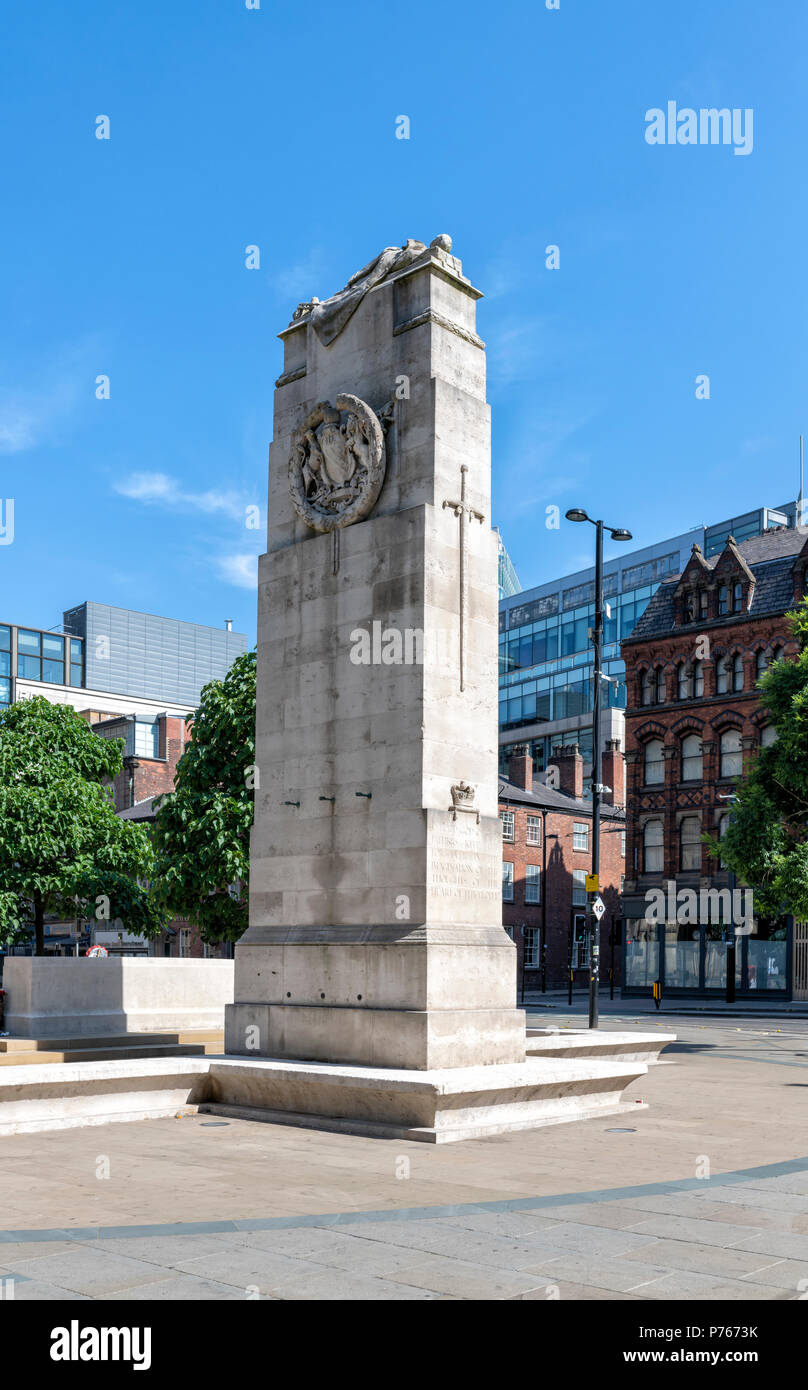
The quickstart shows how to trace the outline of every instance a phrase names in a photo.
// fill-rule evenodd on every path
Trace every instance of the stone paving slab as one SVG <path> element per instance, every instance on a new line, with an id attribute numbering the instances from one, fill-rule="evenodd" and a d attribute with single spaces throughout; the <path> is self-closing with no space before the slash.
<path id="1" fill-rule="evenodd" d="M 110 1301 L 202 1301 L 206 1300 L 243 1301 L 245 1296 L 243 1288 L 193 1276 L 176 1274 L 149 1284 L 125 1291 L 118 1291 L 109 1295 Z M 272 1294 L 263 1293 L 256 1296 L 258 1301 L 277 1301 Z"/>
<path id="2" fill-rule="evenodd" d="M 92 1296 L 78 1293 L 59 1286 L 36 1280 L 19 1281 L 14 1281 L 13 1302 L 30 1301 L 93 1301 Z M 138 1296 L 131 1290 L 120 1297 Z M 109 1298 L 115 1295 L 104 1295 Z"/>
<path id="3" fill-rule="evenodd" d="M 69 1251 L 16 1262 L 12 1272 L 74 1292 L 94 1297 L 105 1297 L 113 1292 L 153 1281 L 160 1277 L 160 1266 L 127 1256 L 110 1254 L 77 1244 Z"/>
<path id="4" fill-rule="evenodd" d="M 808 1235 L 767 1230 L 754 1235 L 747 1229 L 746 1236 L 735 1244 L 738 1249 L 763 1253 L 772 1256 L 802 1260 L 808 1265 Z"/>
<path id="5" fill-rule="evenodd" d="M 556 1284 L 534 1290 L 516 1297 L 516 1301 L 546 1301 L 550 1300 L 589 1301 L 603 1300 L 614 1301 L 639 1301 L 637 1294 L 623 1293 L 593 1286 L 578 1284 L 566 1281 L 561 1281 Z"/>
<path id="6" fill-rule="evenodd" d="M 793 1299 L 801 1298 L 808 1289 L 808 1263 L 786 1259 L 780 1259 L 756 1271 L 750 1278 L 758 1285 L 776 1287 L 788 1292 Z"/>
<path id="7" fill-rule="evenodd" d="M 737 1249 L 729 1249 L 713 1244 L 701 1244 L 696 1242 L 672 1239 L 661 1239 L 653 1246 L 646 1247 L 636 1255 L 644 1264 L 650 1262 L 668 1269 L 729 1276 L 734 1279 L 748 1276 L 754 1281 L 757 1272 L 777 1262 L 770 1256 Z M 625 1257 L 625 1264 L 635 1262 L 635 1252 L 629 1252 Z"/>
<path id="8" fill-rule="evenodd" d="M 775 1178 L 770 1185 L 744 1183 L 732 1188 L 717 1188 L 711 1199 L 716 1202 L 724 1202 L 729 1205 L 741 1205 L 756 1209 L 763 1208 L 771 1208 L 781 1212 L 785 1211 L 798 1215 L 808 1214 L 808 1197 L 783 1190 Z"/>
<path id="9" fill-rule="evenodd" d="M 630 1265 L 621 1257 L 597 1257 L 579 1251 L 557 1256 L 552 1260 L 546 1261 L 533 1272 L 555 1282 L 571 1281 L 613 1292 L 635 1292 L 642 1286 L 657 1282 L 670 1275 L 671 1271 L 667 1265 L 639 1261 Z"/>
<path id="10" fill-rule="evenodd" d="M 337 1277 L 334 1271 L 314 1262 L 255 1248 L 221 1248 L 218 1252 L 195 1258 L 186 1257 L 172 1265 L 175 1270 L 241 1288 L 245 1298 L 249 1289 L 257 1288 L 262 1293 L 275 1293 L 283 1285 L 311 1274 L 327 1274 L 332 1278 Z"/>
<path id="11" fill-rule="evenodd" d="M 83 1249 L 94 1249 L 103 1254 L 135 1258 L 160 1267 L 176 1268 L 183 1261 L 203 1258 L 221 1251 L 222 1245 L 216 1237 L 202 1234 L 183 1235 L 147 1236 L 123 1238 L 114 1237 L 82 1246 Z M 0 1257 L 5 1258 L 5 1251 L 0 1246 Z"/>
<path id="12" fill-rule="evenodd" d="M 460 1229 L 490 1234 L 507 1239 L 514 1238 L 521 1241 L 534 1239 L 562 1225 L 562 1218 L 556 1219 L 556 1212 L 553 1208 L 552 1215 L 544 1216 L 533 1213 L 517 1212 L 491 1212 L 472 1210 L 466 1213 L 458 1212 L 451 1217 L 452 1226 Z"/>
<path id="13" fill-rule="evenodd" d="M 635 1290 L 640 1297 L 662 1301 L 681 1300 L 704 1301 L 727 1300 L 732 1301 L 779 1301 L 785 1298 L 784 1291 L 769 1288 L 749 1282 L 733 1281 L 710 1275 L 690 1272 L 675 1272 L 652 1284 Z"/>
<path id="14" fill-rule="evenodd" d="M 638 1232 L 570 1222 L 541 1234 L 541 1247 L 546 1252 L 564 1254 L 575 1251 L 601 1256 L 620 1256 L 632 1251 L 641 1251 L 655 1243 L 655 1237 L 643 1231 Z"/>
<path id="15" fill-rule="evenodd" d="M 527 1292 L 546 1282 L 526 1271 L 513 1272 L 499 1268 L 482 1267 L 478 1264 L 434 1255 L 423 1255 L 414 1263 L 409 1263 L 385 1276 L 390 1281 L 464 1299 L 486 1300 L 511 1298 L 518 1294 Z"/>
<path id="16" fill-rule="evenodd" d="M 285 1285 L 280 1296 L 289 1301 L 432 1301 L 447 1298 L 451 1295 L 438 1294 L 431 1291 L 361 1274 L 330 1270 L 316 1275 L 310 1275 Z"/>
<path id="17" fill-rule="evenodd" d="M 648 1237 L 669 1237 L 682 1241 L 726 1247 L 738 1244 L 750 1235 L 749 1228 L 695 1218 L 657 1214 L 646 1219 L 638 1221 L 633 1230 Z"/>
<path id="18" fill-rule="evenodd" d="M 357 1270 L 363 1273 L 381 1276 L 414 1262 L 413 1251 L 408 1247 L 369 1240 L 347 1233 L 326 1228 L 307 1227 L 293 1231 L 244 1233 L 240 1238 L 245 1246 L 313 1261 L 320 1266 L 346 1271 Z"/>

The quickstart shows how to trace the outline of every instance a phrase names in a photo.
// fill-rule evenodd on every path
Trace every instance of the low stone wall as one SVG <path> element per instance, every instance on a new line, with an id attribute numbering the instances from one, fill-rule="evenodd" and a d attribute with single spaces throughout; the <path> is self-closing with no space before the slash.
<path id="1" fill-rule="evenodd" d="M 142 958 L 44 958 L 7 956 L 3 982 L 6 993 L 5 1029 L 14 1037 L 71 1037 L 218 1029 L 224 1027 L 224 1007 L 234 999 L 234 961 Z"/>

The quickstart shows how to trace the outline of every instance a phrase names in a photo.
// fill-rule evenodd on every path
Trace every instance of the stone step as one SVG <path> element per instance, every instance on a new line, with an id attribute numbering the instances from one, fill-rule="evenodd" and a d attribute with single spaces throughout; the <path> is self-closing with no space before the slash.
<path id="1" fill-rule="evenodd" d="M 90 1049 L 127 1047 L 135 1045 L 149 1046 L 162 1044 L 213 1043 L 223 1045 L 224 1034 L 222 1029 L 182 1030 L 177 1032 L 94 1034 L 31 1037 L 15 1036 L 0 1037 L 0 1054 L 36 1051 L 61 1051 L 81 1048 Z"/>
<path id="2" fill-rule="evenodd" d="M 611 1058 L 617 1061 L 638 1061 L 648 1065 L 658 1065 L 660 1052 L 677 1038 L 675 1034 L 660 1031 L 648 1032 L 613 1031 L 581 1029 L 528 1028 L 526 1048 L 528 1057 L 553 1058 Z"/>
<path id="3" fill-rule="evenodd" d="M 87 1047 L 16 1052 L 0 1055 L 0 1068 L 33 1065 L 87 1062 L 91 1061 L 120 1060 L 155 1057 L 220 1055 L 223 1051 L 223 1043 L 178 1043 L 136 1044 L 111 1047 Z"/>
<path id="4" fill-rule="evenodd" d="M 168 1057 L 142 1057 L 135 1059 L 96 1060 L 63 1064 L 5 1066 L 0 1069 L 0 1136 L 21 1133 L 33 1133 L 108 1123 L 166 1117 L 196 1110 L 195 1093 L 207 1095 L 208 1056 L 175 1055 Z"/>
<path id="5" fill-rule="evenodd" d="M 529 1058 L 523 1063 L 423 1070 L 227 1057 L 211 1059 L 206 1094 L 199 1101 L 200 1112 L 378 1137 L 443 1143 L 640 1110 L 646 1107 L 641 1095 L 630 1101 L 623 1100 L 624 1089 L 648 1071 L 641 1061 L 554 1058 L 547 1060 Z"/>
<path id="6" fill-rule="evenodd" d="M 646 1106 L 642 1096 L 623 1100 L 624 1089 L 648 1071 L 643 1062 L 584 1058 L 527 1059 L 526 1063 L 423 1071 L 225 1057 L 175 1056 L 120 1059 L 0 1067 L 0 1136 L 177 1115 L 195 1111 L 379 1137 L 443 1143 L 553 1124 L 635 1112 Z"/>

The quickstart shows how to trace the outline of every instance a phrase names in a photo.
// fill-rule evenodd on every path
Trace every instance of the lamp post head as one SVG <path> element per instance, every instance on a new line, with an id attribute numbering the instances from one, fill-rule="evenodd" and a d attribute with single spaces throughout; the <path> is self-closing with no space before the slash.
<path id="1" fill-rule="evenodd" d="M 590 520 L 585 510 L 578 508 L 571 508 L 566 511 L 565 515 L 566 519 L 575 522 L 582 522 Z"/>
<path id="2" fill-rule="evenodd" d="M 632 534 L 627 530 L 623 528 L 615 528 L 611 530 L 611 538 L 616 541 L 630 541 L 632 538 Z"/>

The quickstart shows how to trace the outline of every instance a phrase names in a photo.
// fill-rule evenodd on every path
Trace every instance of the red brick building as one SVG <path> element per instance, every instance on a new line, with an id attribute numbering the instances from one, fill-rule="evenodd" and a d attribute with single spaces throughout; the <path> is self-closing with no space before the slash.
<path id="1" fill-rule="evenodd" d="M 662 582 L 621 652 L 626 666 L 627 862 L 623 909 L 625 932 L 624 990 L 646 993 L 657 978 L 667 993 L 722 993 L 726 988 L 727 941 L 732 932 L 729 904 L 730 876 L 702 842 L 703 832 L 720 837 L 730 822 L 732 788 L 762 744 L 774 737 L 755 685 L 770 662 L 796 653 L 784 616 L 804 597 L 808 567 L 808 543 L 804 530 L 780 528 L 737 545 L 731 536 L 720 555 L 707 559 L 696 544 L 683 574 Z M 736 987 L 739 994 L 791 997 L 791 946 L 789 921 L 758 922 L 756 931 L 737 940 Z M 660 921 L 648 921 L 649 893 L 656 889 L 665 893 L 665 911 L 654 910 Z M 686 890 L 692 891 L 698 910 L 694 921 Z"/>
<path id="2" fill-rule="evenodd" d="M 499 807 L 503 828 L 503 923 L 517 946 L 519 989 L 540 990 L 542 979 L 542 943 L 545 943 L 546 989 L 567 988 L 571 963 L 576 987 L 586 986 L 589 970 L 585 877 L 591 869 L 592 803 L 583 798 L 583 760 L 576 744 L 557 751 L 558 788 L 533 781 L 533 761 L 526 748 L 517 750 L 510 759 L 508 778 L 499 782 Z M 607 909 L 601 923 L 601 981 L 607 981 L 612 955 L 611 940 L 619 941 L 621 879 L 624 871 L 624 759 L 616 740 L 612 740 L 603 755 L 602 780 L 610 789 L 601 808 L 600 872 L 601 894 Z M 619 944 L 614 952 L 615 971 L 620 970 Z"/>
<path id="3" fill-rule="evenodd" d="M 140 720 L 132 716 L 103 716 L 92 722 L 93 731 L 101 737 L 124 739 L 123 769 L 112 781 L 114 804 L 120 816 L 149 826 L 155 819 L 154 799 L 173 790 L 177 766 L 190 736 L 190 725 L 183 716 L 160 714 L 153 720 Z M 198 958 L 222 954 L 221 948 L 205 948 L 197 927 L 182 919 L 175 919 L 161 939 L 150 944 L 149 953 L 162 956 Z M 117 949 L 127 952 L 127 937 L 123 933 L 120 948 L 103 940 L 114 953 Z M 224 953 L 230 954 L 229 946 Z"/>
<path id="4" fill-rule="evenodd" d="M 132 715 L 103 716 L 90 722 L 93 730 L 98 736 L 124 740 L 123 769 L 111 782 L 115 808 L 120 812 L 148 799 L 173 790 L 176 767 L 190 735 L 190 730 L 183 717 L 164 714 L 149 720 L 141 720 Z"/>

